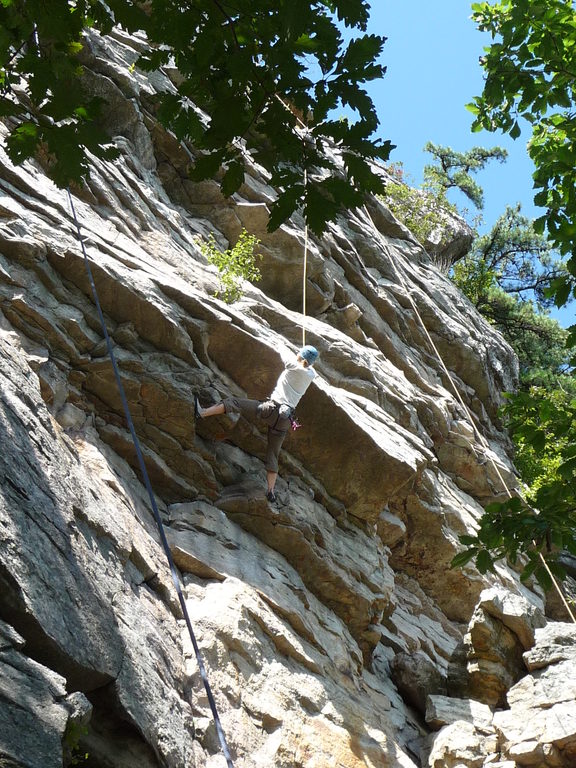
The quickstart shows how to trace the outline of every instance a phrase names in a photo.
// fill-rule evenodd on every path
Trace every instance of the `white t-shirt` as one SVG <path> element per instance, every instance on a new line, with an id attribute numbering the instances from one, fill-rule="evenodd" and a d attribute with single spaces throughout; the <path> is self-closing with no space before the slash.
<path id="1" fill-rule="evenodd" d="M 317 374 L 312 366 L 305 367 L 296 360 L 285 362 L 285 370 L 280 374 L 275 387 L 270 397 L 270 399 L 280 404 L 288 404 L 294 409 L 302 397 Z"/>

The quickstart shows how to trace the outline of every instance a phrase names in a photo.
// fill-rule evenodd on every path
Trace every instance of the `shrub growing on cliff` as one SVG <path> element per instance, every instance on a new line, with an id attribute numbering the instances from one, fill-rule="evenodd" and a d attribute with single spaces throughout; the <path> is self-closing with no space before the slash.
<path id="1" fill-rule="evenodd" d="M 63 751 L 63 759 L 62 763 L 65 768 L 70 768 L 73 766 L 81 766 L 86 763 L 90 754 L 81 748 L 81 741 L 88 733 L 88 728 L 80 722 L 70 720 L 67 725 L 62 741 Z"/>
<path id="2" fill-rule="evenodd" d="M 417 189 L 406 183 L 401 164 L 389 165 L 388 170 L 393 179 L 387 183 L 382 199 L 392 212 L 417 238 L 423 244 L 441 235 L 448 219 L 454 215 L 465 215 L 466 211 L 460 212 L 455 204 L 448 200 L 447 192 L 452 189 L 460 190 L 477 208 L 483 208 L 483 191 L 472 175 L 482 170 L 490 160 L 496 159 L 503 163 L 507 155 L 506 151 L 499 147 L 489 148 L 475 147 L 465 152 L 458 152 L 449 147 L 445 147 L 428 142 L 423 149 L 433 155 L 433 161 L 424 167 L 424 182 L 421 188 Z M 430 255 L 435 256 L 434 250 L 442 250 L 442 239 Z"/>
<path id="3" fill-rule="evenodd" d="M 431 191 L 427 189 L 417 189 L 407 183 L 400 165 L 396 164 L 387 168 L 393 179 L 387 183 L 384 194 L 380 197 L 396 218 L 406 226 L 423 245 L 437 232 L 442 230 L 445 224 L 446 217 L 456 212 L 456 207 L 449 203 L 442 191 Z"/>
<path id="4" fill-rule="evenodd" d="M 434 161 L 426 165 L 424 169 L 424 186 L 431 191 L 445 196 L 447 191 L 451 189 L 456 189 L 463 193 L 473 204 L 478 209 L 483 209 L 484 199 L 483 189 L 472 176 L 484 169 L 488 162 L 494 159 L 504 163 L 508 151 L 498 146 L 490 148 L 476 147 L 464 152 L 459 152 L 447 147 L 428 142 L 423 149 L 433 155 Z"/>
<path id="5" fill-rule="evenodd" d="M 256 257 L 254 250 L 261 241 L 243 228 L 234 247 L 221 251 L 218 247 L 212 234 L 208 241 L 201 244 L 202 253 L 207 259 L 209 263 L 217 267 L 222 285 L 222 291 L 217 292 L 216 296 L 221 296 L 225 302 L 232 303 L 242 297 L 241 281 L 246 280 L 254 282 L 261 280 L 261 274 L 256 262 Z"/>

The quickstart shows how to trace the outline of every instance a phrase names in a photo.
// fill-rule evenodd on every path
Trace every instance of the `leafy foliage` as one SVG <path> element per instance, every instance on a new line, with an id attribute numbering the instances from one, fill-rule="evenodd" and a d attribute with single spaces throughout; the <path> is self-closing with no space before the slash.
<path id="1" fill-rule="evenodd" d="M 513 294 L 522 299 L 528 296 L 535 298 L 540 308 L 550 306 L 551 300 L 545 291 L 550 282 L 565 273 L 565 266 L 555 255 L 547 238 L 535 229 L 534 222 L 521 214 L 520 205 L 513 207 L 508 206 L 505 211 L 498 219 L 488 234 L 479 237 L 475 240 L 469 258 L 474 261 L 483 263 L 483 271 L 492 273 L 500 287 L 508 293 Z M 481 309 L 484 297 L 479 293 L 476 305 Z"/>
<path id="2" fill-rule="evenodd" d="M 521 392 L 509 397 L 504 413 L 516 450 L 516 464 L 525 485 L 523 492 L 524 500 L 515 497 L 502 504 L 489 505 L 482 516 L 477 535 L 460 537 L 466 548 L 452 560 L 455 567 L 473 560 L 482 572 L 493 568 L 497 559 L 506 558 L 514 562 L 523 557 L 522 579 L 534 576 L 547 590 L 551 585 L 550 570 L 556 578 L 565 576 L 558 557 L 562 550 L 576 552 L 576 475 L 570 472 L 572 452 L 576 455 L 576 379 L 571 375 L 570 354 L 566 344 L 569 333 L 548 315 L 546 307 L 551 303 L 546 289 L 551 280 L 556 280 L 565 273 L 563 263 L 557 259 L 548 241 L 516 207 L 506 210 L 489 233 L 476 239 L 470 254 L 454 266 L 453 279 L 487 319 L 498 327 L 519 357 Z"/>
<path id="3" fill-rule="evenodd" d="M 451 205 L 442 192 L 433 193 L 422 189 L 416 189 L 405 181 L 401 165 L 390 165 L 388 170 L 393 179 L 387 183 L 381 199 L 399 221 L 403 223 L 421 243 L 425 243 L 437 232 L 441 231 L 444 227 L 447 215 L 455 212 L 455 206 Z"/>
<path id="4" fill-rule="evenodd" d="M 218 247 L 213 235 L 205 242 L 201 244 L 202 251 L 209 263 L 217 267 L 219 272 L 223 290 L 217 293 L 228 303 L 232 303 L 242 297 L 242 280 L 248 280 L 254 282 L 261 280 L 261 273 L 256 264 L 256 257 L 254 250 L 261 241 L 243 228 L 234 247 L 221 251 Z"/>
<path id="5" fill-rule="evenodd" d="M 85 764 L 89 757 L 89 753 L 81 749 L 81 741 L 88 733 L 88 728 L 80 722 L 73 720 L 69 720 L 62 740 L 63 754 L 63 759 L 62 763 L 65 768 L 69 768 L 72 766 L 80 766 Z"/>
<path id="6" fill-rule="evenodd" d="M 576 16 L 573 3 L 568 0 L 503 0 L 495 3 L 481 2 L 473 4 L 473 16 L 479 28 L 490 33 L 493 41 L 481 61 L 485 71 L 484 91 L 468 107 L 475 114 L 474 130 L 501 130 L 517 138 L 525 128 L 532 133 L 527 147 L 536 169 L 534 174 L 535 204 L 545 208 L 545 214 L 534 222 L 535 234 L 547 233 L 550 244 L 562 256 L 567 256 L 566 269 L 555 276 L 553 262 L 544 266 L 551 287 L 537 286 L 538 311 L 550 297 L 560 307 L 576 294 L 576 113 L 574 109 L 576 92 Z M 576 385 L 572 369 L 564 373 L 556 367 L 558 345 L 551 343 L 547 367 L 531 371 L 524 390 L 509 399 L 506 411 L 517 448 L 517 463 L 529 486 L 526 490 L 528 502 L 539 512 L 530 514 L 527 505 L 515 501 L 513 506 L 489 508 L 483 517 L 478 535 L 465 542 L 469 548 L 461 557 L 482 557 L 484 565 L 490 565 L 496 557 L 525 553 L 529 559 L 523 576 L 533 572 L 544 584 L 550 579 L 541 565 L 540 554 L 546 558 L 554 572 L 562 574 L 556 559 L 560 550 L 575 552 L 576 522 Z M 576 326 L 564 334 L 570 347 L 576 344 Z M 566 350 L 561 365 L 565 368 L 569 361 Z M 540 349 L 539 360 L 544 361 L 546 349 Z M 486 271 L 481 278 L 491 285 Z M 534 313 L 535 318 L 541 322 L 543 314 Z"/>
<path id="7" fill-rule="evenodd" d="M 454 213 L 457 209 L 446 198 L 443 190 L 429 191 L 425 189 L 417 189 L 406 182 L 401 165 L 395 164 L 387 168 L 393 179 L 386 184 L 384 193 L 381 197 L 385 204 L 396 217 L 400 221 L 410 230 L 421 243 L 426 243 L 435 233 L 443 228 L 447 216 Z"/>
<path id="8" fill-rule="evenodd" d="M 554 319 L 537 309 L 532 301 L 521 301 L 499 289 L 494 289 L 491 300 L 491 310 L 494 323 L 501 331 L 518 356 L 521 389 L 526 389 L 535 384 L 545 385 L 551 388 L 555 387 L 568 372 L 570 363 L 570 354 L 566 347 L 567 331 Z"/>
<path id="9" fill-rule="evenodd" d="M 536 167 L 534 175 L 535 204 L 545 208 L 545 214 L 535 223 L 539 232 L 547 230 L 553 245 L 563 255 L 568 255 L 567 274 L 554 281 L 551 291 L 557 306 L 564 304 L 570 295 L 576 296 L 576 167 L 576 32 L 574 4 L 569 0 L 504 0 L 494 4 L 483 2 L 472 4 L 473 16 L 480 29 L 491 33 L 493 41 L 482 60 L 486 76 L 483 93 L 468 106 L 475 115 L 474 129 L 501 130 L 517 138 L 525 124 L 530 131 L 529 153 Z"/>
<path id="10" fill-rule="evenodd" d="M 531 485 L 526 491 L 526 503 L 516 496 L 503 504 L 488 505 L 481 519 L 479 530 L 475 536 L 464 536 L 459 539 L 467 548 L 453 559 L 453 566 L 461 566 L 473 559 L 482 572 L 493 568 L 496 560 L 506 557 L 515 563 L 521 554 L 526 558 L 521 577 L 525 580 L 534 575 L 547 590 L 551 586 L 550 577 L 542 562 L 543 557 L 554 576 L 563 578 L 565 574 L 559 560 L 559 553 L 566 551 L 576 555 L 576 381 L 569 388 L 550 391 L 535 387 L 510 397 L 506 411 L 510 420 L 510 428 L 518 448 L 518 464 L 522 475 Z"/>
<path id="11" fill-rule="evenodd" d="M 176 93 L 165 94 L 158 105 L 158 116 L 180 139 L 190 142 L 200 154 L 193 172 L 194 179 L 208 178 L 223 167 L 222 190 L 229 196 L 243 184 L 246 150 L 270 173 L 271 182 L 281 192 L 273 207 L 270 225 L 274 229 L 298 207 L 302 208 L 312 229 L 319 233 L 342 206 L 358 206 L 366 192 L 382 192 L 383 182 L 370 168 L 372 159 L 386 160 L 393 145 L 373 138 L 379 123 L 373 103 L 362 85 L 383 76 L 385 69 L 378 61 L 386 38 L 365 34 L 369 5 L 363 0 L 192 0 L 184 3 L 171 0 L 107 0 L 54 0 L 50 4 L 37 0 L 2 0 L 0 7 L 0 116 L 13 119 L 7 148 L 14 162 L 21 162 L 45 145 L 54 159 L 51 175 L 62 186 L 88 172 L 86 151 L 109 154 L 110 147 L 97 122 L 98 103 L 83 93 L 80 60 L 84 31 L 91 27 L 106 35 L 117 24 L 129 32 L 144 31 L 152 47 L 137 62 L 139 67 L 154 71 L 169 63 L 176 65 L 182 78 Z M 331 113 L 339 106 L 354 116 L 352 120 L 332 120 Z M 361 33 L 346 43 L 337 23 Z M 337 145 L 341 159 L 336 159 L 330 150 Z"/>
<path id="12" fill-rule="evenodd" d="M 548 316 L 546 309 L 552 302 L 547 292 L 549 284 L 566 273 L 565 266 L 555 255 L 546 237 L 535 230 L 533 222 L 520 214 L 520 206 L 507 208 L 489 233 L 476 238 L 468 255 L 454 265 L 452 277 L 455 283 L 483 315 L 499 329 L 518 355 L 520 366 L 521 382 L 524 387 L 564 374 L 569 369 L 569 353 L 566 348 L 567 332 L 554 320 Z"/>
<path id="13" fill-rule="evenodd" d="M 429 142 L 425 145 L 424 150 L 432 154 L 436 161 L 424 167 L 424 186 L 431 192 L 445 195 L 447 191 L 452 188 L 459 189 L 477 208 L 482 209 L 484 204 L 483 191 L 472 175 L 483 169 L 490 160 L 495 159 L 503 163 L 507 156 L 506 150 L 499 147 L 489 148 L 475 147 L 465 152 L 458 152 L 449 147 L 445 147 Z"/>
<path id="14" fill-rule="evenodd" d="M 562 385 L 550 390 L 544 387 L 533 386 L 527 391 L 509 396 L 505 413 L 508 417 L 510 430 L 516 439 L 517 451 L 516 461 L 521 474 L 528 485 L 527 498 L 536 505 L 538 492 L 547 486 L 550 480 L 554 481 L 565 459 L 564 453 L 574 441 L 574 432 L 576 412 L 576 379 L 569 377 L 563 377 Z"/>
<path id="15" fill-rule="evenodd" d="M 49 162 L 52 177 L 61 186 L 87 172 L 86 150 L 98 152 L 106 157 L 113 157 L 114 153 L 105 134 L 94 120 L 99 108 L 100 102 L 85 95 L 82 90 L 78 59 L 82 29 L 90 22 L 78 7 L 64 3 L 66 13 L 59 12 L 55 4 L 48 4 L 39 0 L 2 0 L 0 7 L 0 118 L 11 118 L 13 128 L 7 142 L 7 151 L 13 162 L 20 163 L 40 149 Z"/>

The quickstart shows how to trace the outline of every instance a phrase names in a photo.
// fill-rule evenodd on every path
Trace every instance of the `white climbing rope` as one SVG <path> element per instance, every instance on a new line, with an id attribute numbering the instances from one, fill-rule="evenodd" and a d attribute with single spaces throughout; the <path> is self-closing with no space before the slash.
<path id="1" fill-rule="evenodd" d="M 494 459 L 492 451 L 487 440 L 477 427 L 474 418 L 470 409 L 464 401 L 446 365 L 423 320 L 402 273 L 397 267 L 392 259 L 391 264 L 400 284 L 403 288 L 417 318 L 423 330 L 427 340 L 448 380 L 457 400 L 464 409 L 476 437 L 484 449 L 487 457 L 500 481 L 504 490 L 509 498 L 514 498 L 513 494 Z M 576 618 L 568 603 L 558 582 L 541 552 L 538 552 L 539 558 L 572 621 L 576 624 Z M 380 234 L 365 204 L 364 210 L 374 229 Z"/>
<path id="2" fill-rule="evenodd" d="M 308 249 L 308 239 L 309 241 L 308 225 L 305 218 L 304 241 L 303 272 L 302 283 L 302 346 L 304 346 L 306 342 L 307 293 L 307 271 Z M 306 189 L 307 183 L 307 169 L 304 169 L 304 184 Z"/>
<path id="3" fill-rule="evenodd" d="M 304 237 L 303 270 L 302 285 L 302 347 L 306 342 L 307 299 L 307 267 L 309 244 L 309 230 L 307 221 L 305 216 Z M 309 128 L 303 121 L 278 94 L 274 95 L 287 112 L 295 116 L 297 123 L 307 136 L 309 133 Z M 306 190 L 308 183 L 308 173 L 306 168 L 304 168 L 303 181 Z"/>

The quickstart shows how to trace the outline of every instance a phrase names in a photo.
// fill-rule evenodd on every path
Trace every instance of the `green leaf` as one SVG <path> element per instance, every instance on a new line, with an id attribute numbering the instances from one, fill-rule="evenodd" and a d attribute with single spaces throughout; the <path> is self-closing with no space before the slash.
<path id="1" fill-rule="evenodd" d="M 561 307 L 565 305 L 570 295 L 572 287 L 570 281 L 564 277 L 560 277 L 552 280 L 549 287 L 546 292 L 554 299 L 554 302 L 557 307 Z"/>
<path id="2" fill-rule="evenodd" d="M 485 573 L 493 569 L 494 563 L 493 559 L 488 550 L 483 549 L 478 552 L 476 559 L 476 565 L 478 569 L 481 573 Z"/>
<path id="3" fill-rule="evenodd" d="M 543 566 L 539 565 L 535 570 L 534 574 L 537 580 L 540 585 L 546 592 L 550 591 L 553 586 L 552 580 L 548 572 Z"/>
<path id="4" fill-rule="evenodd" d="M 38 126 L 31 122 L 24 122 L 13 130 L 6 141 L 7 151 L 10 158 L 16 165 L 30 158 L 35 152 L 37 148 L 39 139 L 39 131 Z"/>
<path id="5" fill-rule="evenodd" d="M 529 561 L 523 569 L 520 576 L 521 581 L 525 582 L 529 580 L 538 566 L 539 562 L 536 556 L 531 553 Z"/>
<path id="6" fill-rule="evenodd" d="M 336 68 L 336 73 L 343 73 L 354 74 L 354 79 L 361 82 L 367 79 L 373 79 L 383 75 L 382 68 L 377 66 L 367 75 L 367 65 L 380 55 L 384 42 L 383 38 L 375 35 L 364 35 L 350 41 Z"/>
<path id="7" fill-rule="evenodd" d="M 477 552 L 477 548 L 472 548 L 459 553 L 453 557 L 450 564 L 450 568 L 458 568 L 462 567 L 471 561 L 476 556 Z"/>
<path id="8" fill-rule="evenodd" d="M 221 184 L 222 191 L 225 196 L 229 197 L 238 190 L 244 181 L 245 168 L 242 160 L 235 160 L 229 164 L 222 179 Z"/>
<path id="9" fill-rule="evenodd" d="M 195 181 L 201 181 L 208 178 L 211 178 L 215 175 L 222 165 L 224 153 L 216 151 L 196 158 L 194 166 L 189 171 L 190 178 Z"/>
<path id="10" fill-rule="evenodd" d="M 572 480 L 576 474 L 576 457 L 572 457 L 563 462 L 559 465 L 558 470 L 559 475 L 568 481 Z"/>
<path id="11" fill-rule="evenodd" d="M 279 195 L 277 199 L 272 205 L 267 230 L 271 232 L 275 231 L 285 220 L 289 218 L 300 205 L 304 197 L 304 186 L 300 184 L 294 184 Z"/>
<path id="12" fill-rule="evenodd" d="M 333 196 L 324 184 L 310 183 L 306 191 L 304 211 L 305 216 L 311 231 L 319 236 L 325 229 L 327 221 L 332 220 L 336 217 L 341 208 L 339 200 L 333 197 Z"/>
<path id="13" fill-rule="evenodd" d="M 543 206 L 547 204 L 548 200 L 548 190 L 542 190 L 536 194 L 533 199 L 534 205 L 540 207 L 538 206 Z M 543 232 L 543 226 L 541 231 Z"/>
<path id="14" fill-rule="evenodd" d="M 534 231 L 539 234 L 543 234 L 545 229 L 546 223 L 546 216 L 541 216 L 536 219 L 533 224 Z M 535 204 L 538 205 L 538 204 L 535 200 Z"/>

